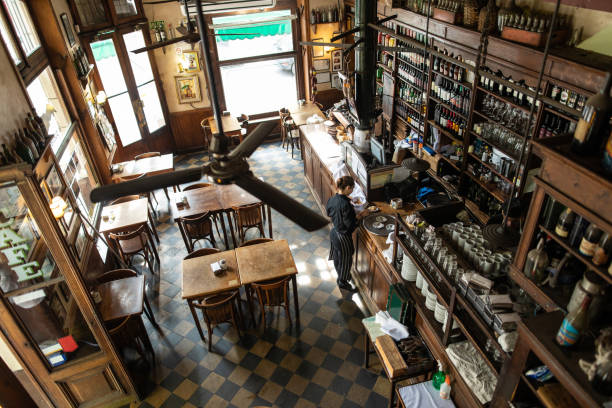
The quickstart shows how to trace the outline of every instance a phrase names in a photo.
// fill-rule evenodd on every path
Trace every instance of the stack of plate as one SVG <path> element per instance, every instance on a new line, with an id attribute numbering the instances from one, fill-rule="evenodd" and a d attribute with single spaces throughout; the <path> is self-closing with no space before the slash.
<path id="1" fill-rule="evenodd" d="M 433 292 L 428 292 L 426 299 L 425 305 L 427 309 L 431 310 L 429 311 L 434 311 L 436 307 L 437 301 L 437 297 L 435 293 Z"/>
<path id="2" fill-rule="evenodd" d="M 420 271 L 417 271 L 416 286 L 419 290 L 422 289 L 423 281 L 424 283 L 423 277 Z"/>
<path id="3" fill-rule="evenodd" d="M 411 258 L 404 253 L 401 274 L 402 278 L 408 281 L 413 282 L 417 280 L 417 273 L 419 272 L 415 264 L 412 262 Z"/>
<path id="4" fill-rule="evenodd" d="M 436 301 L 436 303 L 434 313 L 434 317 L 437 322 L 442 323 L 445 321 L 445 317 L 446 309 L 443 304 L 440 303 Z"/>
<path id="5" fill-rule="evenodd" d="M 422 296 L 424 296 L 426 297 L 429 292 L 428 285 L 427 281 L 424 278 L 422 282 L 421 292 Z"/>
<path id="6" fill-rule="evenodd" d="M 333 137 L 335 138 L 337 133 L 336 124 L 334 121 L 330 120 L 326 120 L 324 123 L 325 127 L 326 126 L 328 134 Z"/>
<path id="7" fill-rule="evenodd" d="M 446 327 L 448 317 L 449 317 L 448 311 L 446 310 L 445 309 L 443 323 L 443 327 Z M 458 328 L 457 324 L 455 320 L 453 320 L 453 322 L 451 330 L 456 329 Z"/>

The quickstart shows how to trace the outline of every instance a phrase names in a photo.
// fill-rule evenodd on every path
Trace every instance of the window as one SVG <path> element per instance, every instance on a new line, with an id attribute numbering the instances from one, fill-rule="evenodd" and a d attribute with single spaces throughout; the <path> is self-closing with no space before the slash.
<path id="1" fill-rule="evenodd" d="M 71 119 L 66 108 L 55 80 L 50 67 L 46 67 L 27 87 L 27 91 L 37 113 L 43 120 L 50 136 L 53 136 L 52 144 L 52 148 L 55 152 L 59 146 L 63 141 L 65 134 L 71 123 Z"/>
<path id="2" fill-rule="evenodd" d="M 219 66 L 227 110 L 236 115 L 244 113 L 251 115 L 276 111 L 281 107 L 293 104 L 297 98 L 296 63 L 296 55 L 293 35 L 292 18 L 289 10 L 277 10 L 275 11 L 216 17 L 212 19 L 216 34 L 238 34 L 234 36 L 220 35 L 216 36 L 216 43 Z"/>
<path id="3" fill-rule="evenodd" d="M 15 33 L 18 39 L 22 49 L 26 57 L 32 55 L 40 46 L 40 42 L 26 5 L 24 0 L 3 0 L 4 7 L 8 15 Z"/>
<path id="4" fill-rule="evenodd" d="M 15 65 L 20 65 L 21 61 L 19 50 L 10 32 L 9 27 L 3 15 L 0 12 L 0 33 L 6 45 L 10 55 Z"/>

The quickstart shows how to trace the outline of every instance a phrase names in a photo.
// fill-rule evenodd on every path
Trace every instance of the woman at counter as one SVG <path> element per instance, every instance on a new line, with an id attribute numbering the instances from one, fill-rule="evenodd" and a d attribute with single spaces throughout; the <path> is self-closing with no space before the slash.
<path id="1" fill-rule="evenodd" d="M 337 283 L 340 288 L 352 292 L 357 291 L 350 283 L 351 276 L 350 273 L 354 249 L 352 234 L 358 225 L 358 220 L 368 215 L 368 211 L 364 210 L 357 215 L 350 200 L 349 196 L 353 191 L 355 183 L 354 179 L 349 176 L 343 176 L 336 181 L 337 193 L 329 199 L 326 205 L 326 210 L 327 214 L 331 219 L 333 227 L 330 233 L 330 242 L 331 242 L 329 259 L 334 261 L 334 265 L 338 276 Z"/>

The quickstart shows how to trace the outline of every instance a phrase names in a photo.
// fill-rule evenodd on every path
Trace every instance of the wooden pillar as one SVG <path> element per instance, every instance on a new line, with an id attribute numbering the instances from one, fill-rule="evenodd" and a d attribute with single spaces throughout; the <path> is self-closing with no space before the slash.
<path id="1" fill-rule="evenodd" d="M 47 53 L 51 67 L 56 70 L 60 70 L 63 75 L 69 95 L 64 95 L 67 100 L 67 106 L 71 111 L 72 118 L 78 121 L 84 137 L 83 141 L 90 154 L 102 184 L 107 184 L 111 182 L 110 166 L 107 161 L 106 150 L 90 115 L 85 101 L 82 94 L 81 84 L 74 66 L 72 62 L 53 9 L 49 0 L 30 0 L 30 9 L 32 18 L 40 33 L 40 40 Z"/>

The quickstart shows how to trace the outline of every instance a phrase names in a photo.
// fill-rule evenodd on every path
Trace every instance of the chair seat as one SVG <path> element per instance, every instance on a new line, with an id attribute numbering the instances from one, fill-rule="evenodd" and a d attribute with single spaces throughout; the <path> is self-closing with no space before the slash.
<path id="1" fill-rule="evenodd" d="M 123 240 L 119 241 L 120 244 L 123 252 L 127 255 L 136 253 L 142 250 L 143 249 L 141 241 L 139 237 L 138 236 L 127 240 Z"/>

